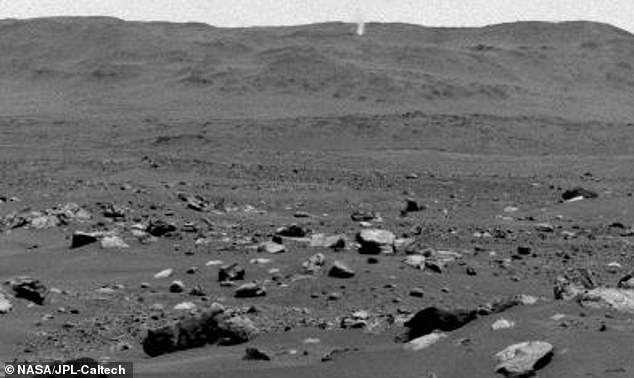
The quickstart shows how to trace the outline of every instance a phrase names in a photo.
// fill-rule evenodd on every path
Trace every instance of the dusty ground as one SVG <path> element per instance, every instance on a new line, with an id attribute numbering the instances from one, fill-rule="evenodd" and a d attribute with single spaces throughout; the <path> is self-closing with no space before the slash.
<path id="1" fill-rule="evenodd" d="M 469 30 L 427 30 L 405 25 L 373 25 L 360 42 L 349 34 L 350 25 L 332 24 L 264 30 L 216 29 L 200 25 L 137 24 L 98 19 L 1 21 L 2 83 L 0 123 L 0 281 L 28 274 L 50 289 L 42 306 L 13 296 L 9 285 L 3 287 L 14 307 L 0 318 L 0 360 L 85 357 L 134 361 L 137 377 L 223 376 L 494 377 L 494 354 L 511 344 L 536 339 L 554 345 L 553 360 L 538 373 L 540 377 L 631 377 L 634 373 L 630 349 L 634 338 L 631 312 L 555 300 L 552 288 L 557 277 L 588 270 L 597 286 L 613 287 L 632 269 L 634 210 L 634 129 L 630 101 L 633 36 L 608 26 L 591 24 L 536 25 L 521 24 Z M 253 320 L 261 333 L 248 342 L 232 346 L 209 345 L 149 358 L 140 346 L 147 329 L 186 315 L 172 307 L 190 301 L 202 310 L 215 301 Z M 424 307 L 474 308 L 500 297 L 524 294 L 538 301 L 475 320 L 422 351 L 410 351 L 394 339 L 404 331 L 403 322 Z M 403 263 L 406 248 L 398 247 L 395 254 L 370 256 L 358 253 L 354 236 L 365 227 L 380 228 L 417 242 L 415 250 L 452 251 L 459 255 L 439 272 L 415 269 Z M 348 242 L 342 251 L 310 246 L 306 240 L 283 238 L 284 254 L 257 252 L 258 244 L 271 240 L 279 227 L 296 223 L 313 234 L 344 234 Z M 91 216 L 44 228 L 14 223 L 15 217 L 69 203 L 77 203 Z M 235 286 L 220 285 L 215 260 L 240 264 L 246 271 L 244 282 L 256 281 L 266 288 L 266 297 L 234 298 Z M 115 231 L 130 247 L 105 249 L 96 243 L 70 250 L 73 231 Z M 134 225 L 160 219 L 176 226 L 176 231 L 144 243 L 132 233 Z M 304 275 L 302 263 L 318 252 L 327 258 L 323 272 Z M 561 193 L 579 185 L 599 196 L 565 203 Z M 342 319 L 361 309 L 368 312 L 366 324 L 353 330 L 342 327 Z M 356 271 L 353 278 L 329 278 L 328 271 L 336 259 Z M 211 205 L 203 210 L 190 209 L 178 194 L 200 195 Z M 268 351 L 272 361 L 243 361 L 248 345 Z M 350 218 L 359 208 L 381 214 L 367 226 Z M 398 35 L 413 46 L 408 55 L 389 43 Z M 501 317 L 515 322 L 514 328 L 494 331 L 490 325 Z M 405 198 L 414 198 L 424 209 L 404 214 Z M 173 280 L 182 280 L 186 291 L 172 294 L 167 288 Z M 120 206 L 122 215 L 113 219 L 100 204 Z M 153 278 L 157 271 L 174 269 L 170 278 Z M 272 259 L 267 264 L 253 264 L 256 258 Z M 518 247 L 530 247 L 530 253 L 518 254 Z M 201 296 L 188 293 L 198 284 Z"/>

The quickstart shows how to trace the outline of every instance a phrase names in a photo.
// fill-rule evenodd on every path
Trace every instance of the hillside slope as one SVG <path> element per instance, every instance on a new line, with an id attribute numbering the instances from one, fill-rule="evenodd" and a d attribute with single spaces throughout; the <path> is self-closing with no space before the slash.
<path id="1" fill-rule="evenodd" d="M 490 113 L 542 113 L 560 116 L 627 120 L 634 115 L 628 104 L 634 100 L 634 36 L 612 26 L 587 22 L 548 23 L 528 22 L 495 25 L 481 28 L 432 28 L 403 24 L 368 24 L 366 36 L 355 36 L 353 24 L 331 23 L 289 27 L 246 28 L 225 29 L 202 24 L 186 24 L 129 22 L 111 18 L 46 18 L 42 19 L 0 21 L 0 99 L 7 114 L 42 113 L 107 113 L 112 111 L 190 113 L 224 116 L 277 116 L 333 113 L 374 112 L 409 109 L 475 111 Z"/>

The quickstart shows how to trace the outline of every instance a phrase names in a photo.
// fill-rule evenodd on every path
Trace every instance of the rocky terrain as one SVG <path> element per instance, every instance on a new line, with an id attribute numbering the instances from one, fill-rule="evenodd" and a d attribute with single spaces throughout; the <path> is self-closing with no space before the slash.
<path id="1" fill-rule="evenodd" d="M 135 361 L 135 377 L 202 377 L 216 374 L 229 377 L 467 377 L 632 377 L 631 350 L 634 339 L 634 245 L 634 107 L 634 36 L 611 26 L 586 22 L 503 24 L 483 28 L 443 29 L 397 24 L 368 24 L 366 36 L 354 36 L 354 25 L 338 23 L 278 28 L 223 29 L 201 24 L 138 23 L 105 18 L 0 20 L 0 361 L 92 359 L 100 361 Z"/>

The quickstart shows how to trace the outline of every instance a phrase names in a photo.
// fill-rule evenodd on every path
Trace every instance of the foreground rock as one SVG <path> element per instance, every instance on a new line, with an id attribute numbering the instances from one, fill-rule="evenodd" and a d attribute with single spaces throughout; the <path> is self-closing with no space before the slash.
<path id="1" fill-rule="evenodd" d="M 27 276 L 20 276 L 9 281 L 9 285 L 13 291 L 16 298 L 20 298 L 28 300 L 36 304 L 41 305 L 44 303 L 48 290 L 40 281 Z"/>
<path id="2" fill-rule="evenodd" d="M 257 336 L 259 331 L 248 318 L 231 316 L 224 311 L 221 306 L 212 306 L 211 308 L 185 318 L 163 327 L 149 329 L 142 342 L 143 349 L 146 354 L 152 357 L 181 350 L 199 347 L 217 342 L 222 345 L 235 344 L 245 342 Z"/>
<path id="3" fill-rule="evenodd" d="M 390 254 L 394 253 L 394 249 L 395 235 L 389 231 L 377 229 L 363 229 L 356 236 L 356 241 L 360 244 L 359 253 L 366 254 Z"/>
<path id="4" fill-rule="evenodd" d="M 545 366 L 551 359 L 553 355 L 553 346 L 547 342 L 539 341 L 529 341 L 512 345 L 497 353 L 495 356 L 499 363 L 495 369 L 497 373 L 501 374 L 507 377 L 516 378 L 529 377 L 533 375 L 535 371 Z"/>

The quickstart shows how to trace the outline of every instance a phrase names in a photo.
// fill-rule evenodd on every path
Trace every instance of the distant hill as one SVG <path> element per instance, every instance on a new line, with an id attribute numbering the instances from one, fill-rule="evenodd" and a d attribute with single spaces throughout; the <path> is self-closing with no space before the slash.
<path id="1" fill-rule="evenodd" d="M 353 24 L 329 23 L 287 27 L 219 28 L 199 23 L 130 22 L 112 18 L 72 18 L 0 20 L 0 100 L 4 114 L 68 113 L 77 114 L 107 114 L 111 112 L 178 114 L 214 116 L 271 116 L 411 110 L 467 111 L 487 113 L 541 113 L 573 118 L 607 118 L 620 121 L 634 116 L 634 35 L 610 25 L 587 22 L 546 23 L 542 22 L 525 22 L 494 25 L 480 28 L 433 28 L 404 24 L 367 24 L 365 36 L 355 36 Z"/>

